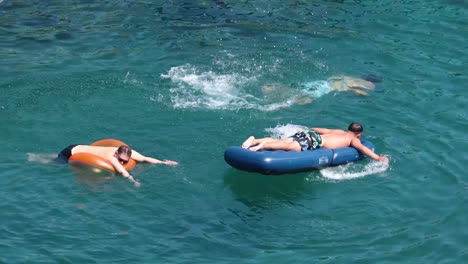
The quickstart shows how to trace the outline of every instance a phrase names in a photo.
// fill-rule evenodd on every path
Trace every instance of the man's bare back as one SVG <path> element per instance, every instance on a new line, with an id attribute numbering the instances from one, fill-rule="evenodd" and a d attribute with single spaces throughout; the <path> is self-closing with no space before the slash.
<path id="1" fill-rule="evenodd" d="M 355 137 L 353 133 L 351 132 L 346 131 L 342 130 L 330 130 L 330 132 L 322 134 L 321 133 L 322 142 L 321 146 L 325 148 L 328 148 L 332 149 L 351 146 L 351 142 Z"/>
<path id="2" fill-rule="evenodd" d="M 116 147 L 108 147 L 98 146 L 82 145 L 78 145 L 72 149 L 72 154 L 81 153 L 88 153 L 96 155 L 106 159 L 110 161 L 118 148 Z"/>

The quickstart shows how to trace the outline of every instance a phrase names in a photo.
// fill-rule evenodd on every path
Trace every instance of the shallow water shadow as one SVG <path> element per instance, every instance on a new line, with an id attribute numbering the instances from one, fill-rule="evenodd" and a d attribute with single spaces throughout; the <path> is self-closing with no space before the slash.
<path id="1" fill-rule="evenodd" d="M 93 187 L 97 185 L 108 181 L 116 177 L 111 173 L 104 170 L 99 169 L 91 167 L 83 166 L 73 166 L 69 165 L 68 167 L 69 167 L 75 177 L 75 178 L 78 183 L 82 183 Z"/>
<path id="2" fill-rule="evenodd" d="M 284 203 L 288 203 L 295 204 L 295 201 L 302 197 L 306 190 L 307 183 L 310 173 L 302 173 L 282 175 L 266 175 L 255 173 L 246 172 L 234 169 L 229 169 L 224 176 L 224 183 L 226 187 L 230 188 L 237 197 L 237 199 L 249 207 L 268 207 Z M 307 188 L 307 193 L 311 192 L 310 188 Z"/>
<path id="3" fill-rule="evenodd" d="M 72 165 L 68 163 L 59 160 L 58 162 L 56 159 L 58 154 L 42 153 L 27 153 L 27 161 L 43 165 L 62 167 L 63 166 L 68 167 L 74 176 L 77 182 L 86 184 L 93 187 L 99 184 L 107 181 L 114 178 L 113 174 L 104 170 L 91 166 L 87 166 L 83 164 L 79 165 L 79 164 Z"/>

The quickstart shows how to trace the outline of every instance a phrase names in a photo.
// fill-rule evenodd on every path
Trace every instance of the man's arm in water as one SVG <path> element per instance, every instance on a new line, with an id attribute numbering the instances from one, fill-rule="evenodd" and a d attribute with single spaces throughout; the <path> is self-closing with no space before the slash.
<path id="1" fill-rule="evenodd" d="M 123 177 L 127 178 L 134 183 L 136 187 L 140 187 L 140 183 L 134 179 L 132 175 L 129 174 L 129 173 L 120 163 L 115 157 L 112 157 L 110 160 L 111 163 L 114 167 L 116 171 L 120 173 Z"/>
<path id="2" fill-rule="evenodd" d="M 145 156 L 134 150 L 132 150 L 132 153 L 131 158 L 139 162 L 146 162 L 154 164 L 163 164 L 171 166 L 176 166 L 178 163 L 174 161 L 168 160 L 160 160 L 150 157 Z"/>
<path id="3" fill-rule="evenodd" d="M 361 143 L 360 139 L 356 138 L 354 138 L 351 142 L 351 146 L 355 148 L 360 152 L 365 155 L 377 161 L 388 163 L 388 158 L 384 156 L 380 156 L 375 153 L 370 149 Z"/>

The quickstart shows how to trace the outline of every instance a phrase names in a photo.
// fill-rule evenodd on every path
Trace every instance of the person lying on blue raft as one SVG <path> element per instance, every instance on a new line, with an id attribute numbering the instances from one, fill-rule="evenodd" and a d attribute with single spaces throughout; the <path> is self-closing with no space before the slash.
<path id="1" fill-rule="evenodd" d="M 315 128 L 306 129 L 298 132 L 292 136 L 284 139 L 275 139 L 270 137 L 257 139 L 251 136 L 242 144 L 242 148 L 253 151 L 264 150 L 304 151 L 307 150 L 313 150 L 321 148 L 334 149 L 346 147 L 353 147 L 363 154 L 375 160 L 388 164 L 388 158 L 385 156 L 380 156 L 360 142 L 363 131 L 363 127 L 360 123 L 352 122 L 349 126 L 347 131 L 337 129 Z"/>

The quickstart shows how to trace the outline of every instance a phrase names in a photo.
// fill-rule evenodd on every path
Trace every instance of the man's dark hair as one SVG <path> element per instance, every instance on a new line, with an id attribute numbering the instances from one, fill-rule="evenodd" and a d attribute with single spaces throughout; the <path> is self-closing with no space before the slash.
<path id="1" fill-rule="evenodd" d="M 132 151 L 130 147 L 126 145 L 121 145 L 117 150 L 117 152 L 120 156 L 120 154 L 124 154 L 128 157 L 131 157 Z"/>
<path id="2" fill-rule="evenodd" d="M 351 123 L 348 127 L 348 130 L 355 133 L 362 133 L 363 131 L 363 129 L 362 125 L 356 122 Z"/>

